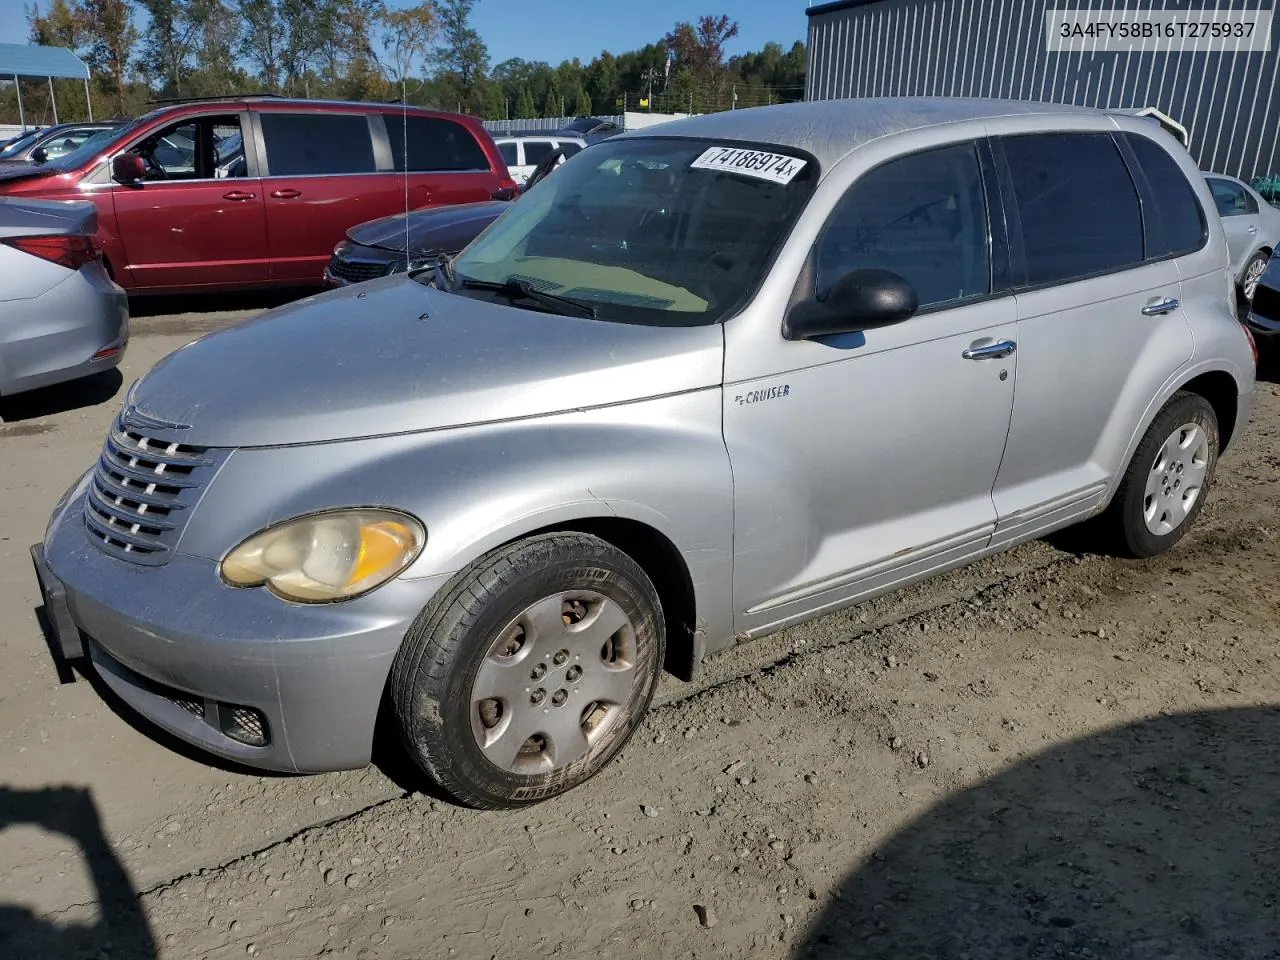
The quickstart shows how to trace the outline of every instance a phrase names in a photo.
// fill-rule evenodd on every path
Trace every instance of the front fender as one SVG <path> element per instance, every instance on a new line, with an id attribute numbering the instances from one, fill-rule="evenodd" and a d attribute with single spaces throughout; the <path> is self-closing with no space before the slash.
<path id="1" fill-rule="evenodd" d="M 731 636 L 733 485 L 720 428 L 720 389 L 716 388 L 630 404 L 491 425 L 304 446 L 238 449 L 226 462 L 201 499 L 177 546 L 180 553 L 217 560 L 247 536 L 302 513 L 348 506 L 386 506 L 408 511 L 425 523 L 427 545 L 401 579 L 424 580 L 452 574 L 490 550 L 536 530 L 591 520 L 622 518 L 647 525 L 665 536 L 681 552 L 694 588 L 699 629 L 709 645 Z"/>

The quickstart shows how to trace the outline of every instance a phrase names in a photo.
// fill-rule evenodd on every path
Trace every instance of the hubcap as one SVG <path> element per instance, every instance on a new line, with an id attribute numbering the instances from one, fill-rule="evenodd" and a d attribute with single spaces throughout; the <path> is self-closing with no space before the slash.
<path id="1" fill-rule="evenodd" d="M 1158 536 L 1164 536 L 1174 531 L 1184 522 L 1201 494 L 1208 467 L 1209 449 L 1207 434 L 1198 424 L 1188 423 L 1175 430 L 1166 440 L 1160 449 L 1148 477 L 1143 505 L 1144 520 L 1149 531 Z"/>
<path id="2" fill-rule="evenodd" d="M 1243 289 L 1246 299 L 1252 301 L 1261 277 L 1265 270 L 1266 266 L 1265 262 L 1259 260 L 1253 262 L 1248 266 L 1243 286 Z"/>
<path id="3" fill-rule="evenodd" d="M 620 605 L 600 594 L 586 590 L 560 593 L 532 604 L 503 629 L 486 654 L 472 687 L 470 708 L 473 736 L 488 759 L 502 770 L 525 775 L 550 772 L 582 758 L 598 744 L 606 730 L 622 716 L 638 677 L 635 631 Z"/>

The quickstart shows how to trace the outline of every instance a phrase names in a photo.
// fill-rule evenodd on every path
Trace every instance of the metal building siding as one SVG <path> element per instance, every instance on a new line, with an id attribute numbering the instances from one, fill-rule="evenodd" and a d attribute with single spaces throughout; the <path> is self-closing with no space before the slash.
<path id="1" fill-rule="evenodd" d="M 1089 40 L 1079 52 L 1050 52 L 1046 49 L 1044 15 L 1048 9 L 1105 10 L 1139 5 L 1101 0 L 854 0 L 814 8 L 809 15 L 806 99 L 879 96 L 972 96 L 1054 101 L 1105 108 L 1156 107 L 1188 128 L 1191 152 L 1202 169 L 1250 179 L 1280 173 L 1280 94 L 1280 13 L 1269 0 L 1151 0 L 1150 9 L 1170 11 L 1211 7 L 1273 11 L 1271 50 L 1263 52 L 1097 52 Z"/>

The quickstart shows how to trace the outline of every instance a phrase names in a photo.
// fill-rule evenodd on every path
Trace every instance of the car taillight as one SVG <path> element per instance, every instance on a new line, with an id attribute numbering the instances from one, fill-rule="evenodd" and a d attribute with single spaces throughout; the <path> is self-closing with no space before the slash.
<path id="1" fill-rule="evenodd" d="M 91 237 L 80 235 L 57 235 L 53 236 L 31 236 L 7 238 L 0 242 L 34 256 L 76 270 L 102 257 L 102 252 Z"/>
<path id="2" fill-rule="evenodd" d="M 1256 339 L 1248 327 L 1241 324 L 1242 328 L 1246 334 L 1252 353 L 1255 372 L 1259 363 L 1259 351 L 1257 346 Z"/>

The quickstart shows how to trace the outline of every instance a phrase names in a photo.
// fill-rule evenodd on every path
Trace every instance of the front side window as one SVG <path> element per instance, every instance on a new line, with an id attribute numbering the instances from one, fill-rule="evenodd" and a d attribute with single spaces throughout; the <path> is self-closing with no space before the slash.
<path id="1" fill-rule="evenodd" d="M 524 148 L 525 164 L 535 166 L 540 163 L 552 152 L 553 146 L 550 141 L 526 140 L 523 144 Z"/>
<path id="2" fill-rule="evenodd" d="M 1220 178 L 1208 178 L 1211 189 L 1219 215 L 1223 217 L 1247 215 L 1253 213 L 1257 213 L 1257 206 L 1240 185 Z"/>
<path id="3" fill-rule="evenodd" d="M 377 172 L 368 120 L 363 113 L 293 113 L 263 111 L 259 114 L 266 151 L 269 175 L 274 177 L 353 174 Z"/>
<path id="4" fill-rule="evenodd" d="M 151 181 L 192 180 L 213 179 L 226 176 L 247 176 L 247 170 L 241 165 L 234 173 L 224 165 L 218 146 L 229 136 L 240 137 L 239 115 L 229 115 L 193 118 L 169 125 L 148 136 L 129 149 L 142 157 L 146 168 L 146 180 Z"/>
<path id="5" fill-rule="evenodd" d="M 551 294 L 601 319 L 660 325 L 710 324 L 726 318 L 758 288 L 775 253 L 810 196 L 818 175 L 817 163 L 785 147 L 744 148 L 714 141 L 653 137 L 603 141 L 539 183 L 455 259 L 451 292 L 540 309 L 556 309 L 544 295 L 535 306 L 529 296 L 510 296 L 512 283 L 538 294 Z M 508 285 L 508 293 L 489 289 L 494 285 Z"/>
<path id="6" fill-rule="evenodd" d="M 817 242 L 815 290 L 820 301 L 840 279 L 855 269 L 876 268 L 892 271 L 912 283 L 921 309 L 959 303 L 991 292 L 989 231 L 980 166 L 973 143 L 965 143 L 921 152 L 889 161 L 861 177 L 838 203 Z"/>
<path id="7" fill-rule="evenodd" d="M 72 130 L 56 136 L 42 144 L 46 152 L 48 158 L 52 158 L 64 156 L 79 148 L 95 131 L 86 129 Z"/>
<path id="8" fill-rule="evenodd" d="M 490 168 L 488 159 L 476 140 L 462 125 L 448 119 L 385 114 L 384 118 L 396 170 L 415 172 L 454 171 L 486 171 Z"/>
<path id="9" fill-rule="evenodd" d="M 1072 133 L 1022 134 L 1002 138 L 1020 219 L 1026 260 L 1026 283 L 1031 286 L 1072 281 L 1139 265 L 1144 260 L 1144 233 L 1139 197 L 1121 153 L 1109 133 Z"/>

